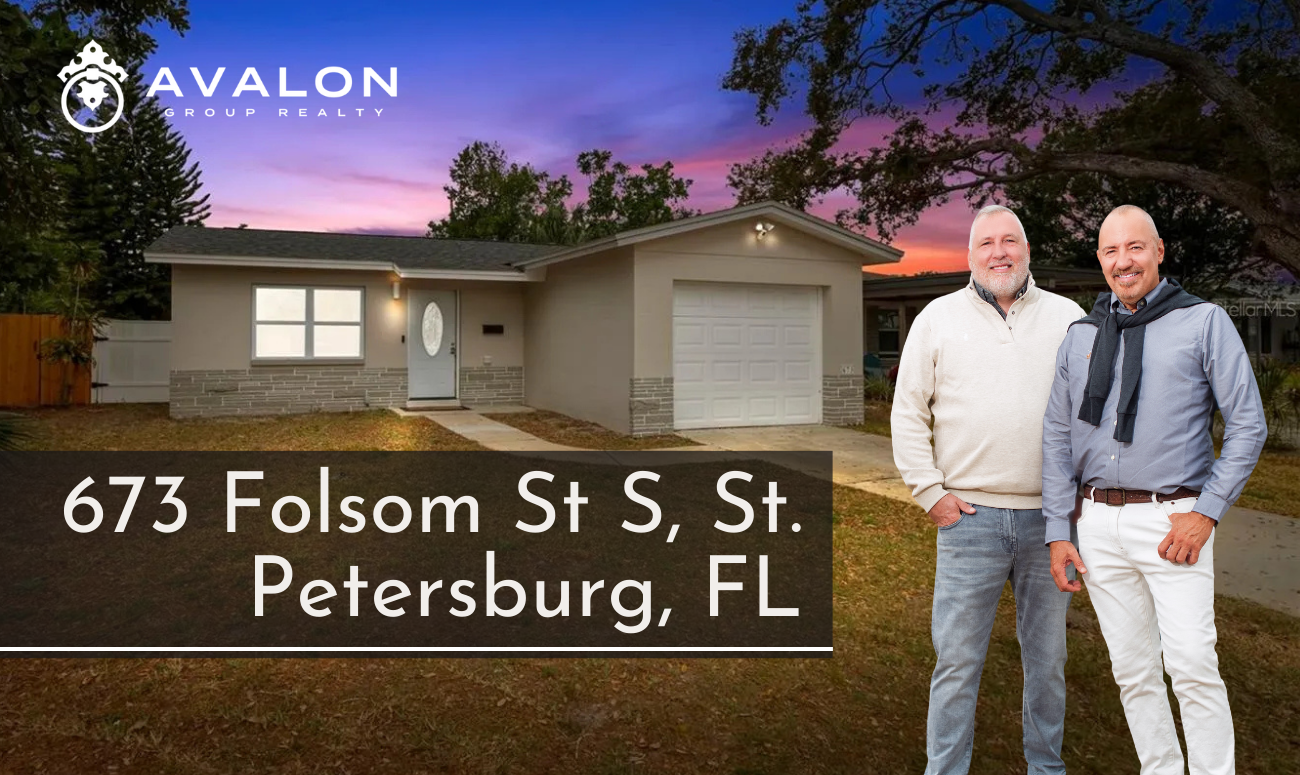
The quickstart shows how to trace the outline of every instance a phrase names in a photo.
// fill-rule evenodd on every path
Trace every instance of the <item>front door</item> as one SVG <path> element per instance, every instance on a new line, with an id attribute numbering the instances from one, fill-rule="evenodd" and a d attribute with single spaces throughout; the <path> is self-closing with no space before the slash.
<path id="1" fill-rule="evenodd" d="M 411 400 L 455 398 L 457 385 L 456 341 L 457 327 L 456 293 L 452 291 L 411 289 L 408 293 L 408 393 Z"/>

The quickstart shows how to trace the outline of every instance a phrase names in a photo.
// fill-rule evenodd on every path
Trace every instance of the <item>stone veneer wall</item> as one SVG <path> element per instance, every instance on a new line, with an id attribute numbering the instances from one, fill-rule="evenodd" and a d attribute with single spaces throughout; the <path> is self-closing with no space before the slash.
<path id="1" fill-rule="evenodd" d="M 342 365 L 294 365 L 290 366 L 257 366 L 246 369 L 218 370 L 172 371 L 170 375 L 170 415 L 177 418 L 205 416 L 286 414 L 319 411 L 349 411 L 404 405 L 407 399 L 407 370 L 403 368 L 370 368 Z"/>
<path id="2" fill-rule="evenodd" d="M 524 404 L 524 371 L 522 366 L 474 366 L 460 368 L 460 381 L 459 398 L 462 405 L 471 407 L 510 404 Z"/>
<path id="3" fill-rule="evenodd" d="M 823 425 L 854 425 L 862 423 L 864 419 L 864 379 L 862 375 L 829 376 L 823 375 L 822 404 Z"/>
<path id="4" fill-rule="evenodd" d="M 630 379 L 630 401 L 631 431 L 633 436 L 642 436 L 671 433 L 674 425 L 674 385 L 672 377 L 644 377 Z"/>

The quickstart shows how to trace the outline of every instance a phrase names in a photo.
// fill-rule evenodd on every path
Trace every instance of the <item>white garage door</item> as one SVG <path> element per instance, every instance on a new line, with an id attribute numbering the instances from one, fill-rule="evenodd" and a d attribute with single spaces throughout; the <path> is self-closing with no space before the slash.
<path id="1" fill-rule="evenodd" d="M 677 283 L 674 288 L 673 341 L 675 427 L 681 429 L 719 427 L 819 423 L 821 419 L 820 296 L 816 287 L 717 283 Z"/>

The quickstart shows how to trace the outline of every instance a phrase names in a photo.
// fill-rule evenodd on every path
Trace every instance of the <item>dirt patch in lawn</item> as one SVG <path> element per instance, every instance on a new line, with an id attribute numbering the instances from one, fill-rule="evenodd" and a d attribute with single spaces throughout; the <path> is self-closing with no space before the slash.
<path id="1" fill-rule="evenodd" d="M 624 435 L 595 424 L 550 411 L 537 410 L 528 412 L 496 413 L 482 412 L 493 420 L 506 424 L 550 442 L 584 449 L 605 450 L 638 450 L 693 446 L 695 442 L 673 434 L 638 437 Z"/>
<path id="2" fill-rule="evenodd" d="M 10 659 L 0 673 L 0 772 L 86 773 L 463 773 L 781 773 L 920 772 L 925 766 L 926 705 L 934 656 L 928 633 L 934 569 L 934 530 L 918 508 L 853 490 L 835 489 L 835 657 L 828 659 Z M 1293 771 L 1300 699 L 1300 621 L 1247 603 L 1221 597 L 1216 605 L 1222 673 L 1232 695 L 1239 773 Z M 1073 773 L 1137 772 L 1137 762 L 1101 635 L 1085 593 L 1076 594 L 1070 614 L 1064 759 Z M 981 685 L 972 774 L 1023 772 L 1020 713 L 1023 681 L 1010 594 L 1000 604 Z"/>
<path id="3" fill-rule="evenodd" d="M 29 421 L 26 429 L 32 433 L 28 449 L 80 451 L 181 451 L 281 451 L 304 450 L 337 451 L 366 450 L 412 451 L 433 450 L 476 450 L 484 448 L 422 417 L 401 417 L 387 410 L 262 417 L 207 418 L 171 420 L 166 404 L 121 404 L 39 409 L 21 412 Z"/>

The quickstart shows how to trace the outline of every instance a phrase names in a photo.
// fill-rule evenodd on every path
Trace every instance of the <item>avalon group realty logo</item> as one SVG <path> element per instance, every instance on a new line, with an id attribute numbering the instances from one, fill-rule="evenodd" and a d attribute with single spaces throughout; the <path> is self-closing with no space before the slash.
<path id="1" fill-rule="evenodd" d="M 85 133 L 98 133 L 111 128 L 122 117 L 125 100 L 124 84 L 128 76 L 127 71 L 115 62 L 96 41 L 91 39 L 58 75 L 65 84 L 61 99 L 64 116 L 73 127 Z M 276 117 L 382 117 L 385 108 L 348 107 L 329 110 L 319 105 L 304 108 L 300 102 L 274 105 L 271 109 Z M 337 99 L 353 94 L 354 75 L 344 67 L 328 66 L 316 71 L 314 82 L 316 95 L 328 99 Z M 397 67 L 390 67 L 386 78 L 373 68 L 364 66 L 361 77 L 361 91 L 364 98 L 378 97 L 380 92 L 390 97 L 397 98 Z M 258 108 L 166 107 L 164 116 L 248 118 L 257 115 Z M 158 69 L 147 89 L 146 97 L 153 97 L 161 92 L 167 92 L 180 99 L 187 99 L 186 90 L 193 94 L 191 86 L 182 87 L 167 65 Z M 229 95 L 235 100 L 251 92 L 263 98 L 272 99 L 256 67 L 247 67 Z M 215 97 L 227 68 L 221 65 L 211 76 L 205 76 L 197 66 L 189 68 L 199 94 L 204 99 Z M 290 88 L 289 67 L 279 67 L 278 97 L 282 99 L 307 98 L 308 90 Z M 106 120 L 101 107 L 108 99 L 115 108 Z M 81 105 L 70 110 L 73 96 Z"/>
<path id="2" fill-rule="evenodd" d="M 60 99 L 64 116 L 74 128 L 86 133 L 98 133 L 110 128 L 121 118 L 125 101 L 122 83 L 127 77 L 127 71 L 113 61 L 95 41 L 91 40 L 58 74 L 65 85 Z M 96 111 L 109 96 L 107 88 L 111 86 L 115 93 L 115 109 L 110 119 L 97 124 L 84 124 L 69 109 L 69 101 L 74 85 L 77 89 L 75 95 L 83 107 L 77 114 L 89 113 L 93 117 L 97 117 Z"/>

